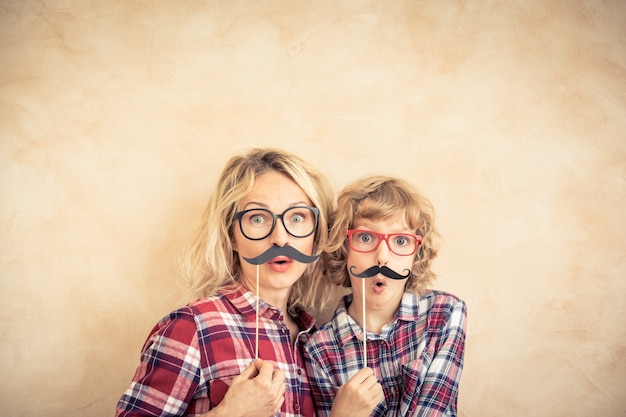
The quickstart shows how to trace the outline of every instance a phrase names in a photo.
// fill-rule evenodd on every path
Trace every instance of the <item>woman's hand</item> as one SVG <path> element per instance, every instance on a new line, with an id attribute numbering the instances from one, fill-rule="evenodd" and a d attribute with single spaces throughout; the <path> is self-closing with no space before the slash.
<path id="1" fill-rule="evenodd" d="M 347 416 L 352 417 L 365 416 L 369 416 L 378 403 L 383 400 L 383 394 L 382 387 L 378 381 L 371 368 L 363 368 L 358 372 L 345 384 L 338 389 L 332 408 L 330 415 L 332 417 L 342 417 Z"/>
<path id="2" fill-rule="evenodd" d="M 274 416 L 280 409 L 284 401 L 284 394 L 286 389 L 284 372 L 274 368 L 271 362 L 256 359 L 239 375 L 233 378 L 232 382 L 221 403 L 205 416 L 218 416 L 237 417 L 241 416 L 252 417 L 267 417 Z"/>

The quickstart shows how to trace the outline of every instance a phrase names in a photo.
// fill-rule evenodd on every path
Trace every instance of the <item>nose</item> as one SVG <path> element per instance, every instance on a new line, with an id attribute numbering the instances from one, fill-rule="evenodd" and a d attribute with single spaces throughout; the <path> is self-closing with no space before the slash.
<path id="1" fill-rule="evenodd" d="M 270 237 L 272 244 L 280 247 L 285 246 L 288 242 L 289 236 L 283 223 L 280 219 L 276 219 L 276 223 L 274 229 L 271 234 Z"/>
<path id="2" fill-rule="evenodd" d="M 389 260 L 390 253 L 389 244 L 387 240 L 388 239 L 383 239 L 376 250 L 376 259 L 378 266 L 382 266 L 387 264 Z"/>

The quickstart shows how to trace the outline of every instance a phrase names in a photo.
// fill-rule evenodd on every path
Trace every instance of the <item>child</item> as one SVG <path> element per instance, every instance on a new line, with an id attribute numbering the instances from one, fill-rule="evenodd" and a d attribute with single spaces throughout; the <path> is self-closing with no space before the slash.
<path id="1" fill-rule="evenodd" d="M 305 359 L 314 400 L 319 416 L 339 415 L 406 416 L 456 416 L 458 391 L 463 363 L 465 336 L 466 306 L 462 300 L 446 292 L 426 290 L 436 276 L 429 267 L 437 254 L 436 240 L 438 236 L 433 223 L 434 212 L 430 202 L 402 180 L 383 176 L 372 176 L 360 180 L 345 188 L 338 196 L 338 210 L 330 237 L 333 258 L 330 273 L 336 284 L 352 288 L 352 293 L 342 298 L 332 319 L 310 338 L 305 347 Z M 381 385 L 384 396 L 374 400 L 376 391 Z M 380 385 L 371 383 L 370 373 L 377 378 Z"/>

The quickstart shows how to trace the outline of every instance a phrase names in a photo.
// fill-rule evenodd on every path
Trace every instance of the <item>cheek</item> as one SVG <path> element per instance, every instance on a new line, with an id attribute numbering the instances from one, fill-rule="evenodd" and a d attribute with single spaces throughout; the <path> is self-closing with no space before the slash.
<path id="1" fill-rule="evenodd" d="M 351 251 L 348 251 L 347 255 L 346 256 L 346 265 L 348 268 L 352 265 L 354 265 L 354 256 Z"/>
<path id="2" fill-rule="evenodd" d="M 232 248 L 233 250 L 238 252 L 240 251 L 242 246 L 245 247 L 245 243 L 249 240 L 245 238 L 242 234 L 238 228 L 234 228 L 232 231 L 231 237 L 230 237 Z"/>
<path id="3" fill-rule="evenodd" d="M 244 237 L 240 233 L 236 233 L 232 241 L 232 247 L 234 251 L 236 251 L 239 256 L 243 256 L 250 257 L 258 256 L 265 248 L 259 246 L 258 242 L 250 240 Z"/>
<path id="4" fill-rule="evenodd" d="M 356 266 L 358 267 L 365 266 L 369 267 L 373 265 L 371 260 L 369 260 L 366 254 L 357 253 L 352 251 L 348 251 L 346 262 L 348 268 L 351 266 Z M 358 268 L 359 270 L 362 268 Z"/>
<path id="5" fill-rule="evenodd" d="M 300 251 L 308 255 L 312 254 L 314 245 L 314 236 L 312 236 L 302 239 L 298 239 L 291 245 L 293 246 Z"/>
<path id="6" fill-rule="evenodd" d="M 394 269 L 399 272 L 412 269 L 413 258 L 411 257 L 402 257 L 394 264 L 393 269 Z"/>

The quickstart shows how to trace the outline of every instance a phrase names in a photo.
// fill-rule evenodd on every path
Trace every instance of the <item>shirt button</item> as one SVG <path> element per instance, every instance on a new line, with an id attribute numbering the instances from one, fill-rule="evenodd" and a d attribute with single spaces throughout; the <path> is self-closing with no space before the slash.
<path id="1" fill-rule="evenodd" d="M 296 404 L 295 407 L 295 411 L 298 412 L 300 411 L 300 407 L 299 404 Z"/>
<path id="2" fill-rule="evenodd" d="M 297 372 L 298 375 L 301 375 L 302 374 L 302 370 L 300 369 L 298 369 Z"/>

